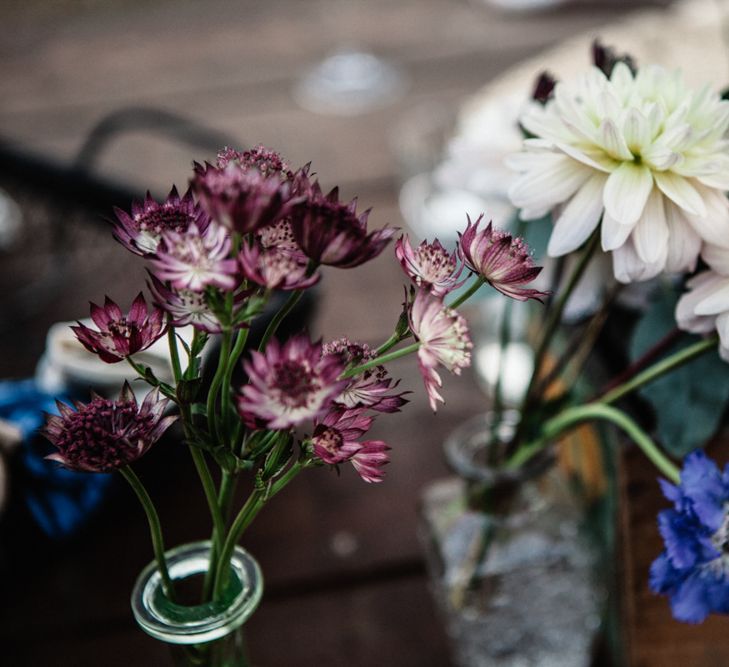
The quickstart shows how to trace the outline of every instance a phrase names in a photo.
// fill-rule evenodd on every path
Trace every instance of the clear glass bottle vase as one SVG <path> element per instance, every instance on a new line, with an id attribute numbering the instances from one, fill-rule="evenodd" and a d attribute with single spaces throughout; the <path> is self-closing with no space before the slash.
<path id="1" fill-rule="evenodd" d="M 164 593 L 160 573 L 154 560 L 140 574 L 133 589 L 131 601 L 133 613 L 138 624 L 146 633 L 170 645 L 172 664 L 178 667 L 250 667 L 243 632 L 243 625 L 256 608 L 263 593 L 263 579 L 259 565 L 251 555 L 241 547 L 236 547 L 231 562 L 231 581 L 221 601 L 187 606 L 171 602 Z M 201 578 L 209 567 L 211 545 L 209 541 L 184 544 L 165 553 L 171 580 L 177 584 Z"/>
<path id="2" fill-rule="evenodd" d="M 543 459 L 522 470 L 504 472 L 489 465 L 489 448 L 511 436 L 518 416 L 513 410 L 499 423 L 494 425 L 491 413 L 478 416 L 455 431 L 444 444 L 446 459 L 458 475 L 432 483 L 421 496 L 420 529 L 433 591 L 451 641 L 454 663 L 459 667 L 588 667 L 592 662 L 594 645 L 600 629 L 604 592 L 594 573 L 597 551 L 582 529 L 584 509 L 556 468 Z"/>

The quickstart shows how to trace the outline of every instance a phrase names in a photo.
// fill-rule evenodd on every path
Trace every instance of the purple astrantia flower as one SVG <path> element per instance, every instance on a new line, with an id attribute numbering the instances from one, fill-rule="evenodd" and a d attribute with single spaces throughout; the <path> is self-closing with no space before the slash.
<path id="1" fill-rule="evenodd" d="M 169 402 L 166 398 L 160 401 L 158 388 L 149 391 L 140 408 L 129 385 L 125 382 L 118 399 L 113 401 L 94 394 L 89 404 L 75 403 L 75 410 L 57 400 L 60 416 L 49 415 L 45 426 L 41 432 L 59 450 L 46 458 L 58 462 L 72 470 L 91 472 L 109 472 L 134 462 L 146 452 L 175 420 L 177 416 L 161 417 Z"/>
<path id="2" fill-rule="evenodd" d="M 210 222 L 209 216 L 194 202 L 191 191 L 187 191 L 183 197 L 179 196 L 177 189 L 173 187 L 166 200 L 161 204 L 156 202 L 148 192 L 144 202 L 133 202 L 130 214 L 118 208 L 114 208 L 117 219 L 113 232 L 115 238 L 133 253 L 142 256 L 152 255 L 156 252 L 162 233 L 166 231 L 183 232 L 193 224 L 203 233 Z"/>
<path id="3" fill-rule="evenodd" d="M 437 390 L 442 386 L 442 381 L 436 369 L 440 364 L 458 376 L 462 368 L 470 366 L 472 344 L 465 319 L 455 311 L 446 307 L 440 299 L 424 291 L 419 291 L 410 307 L 409 316 L 411 330 L 420 344 L 418 351 L 419 368 L 424 381 L 431 408 L 435 412 L 437 408 L 437 401 L 445 402 Z"/>
<path id="4" fill-rule="evenodd" d="M 221 333 L 223 326 L 215 313 L 209 306 L 204 292 L 195 292 L 188 290 L 178 290 L 168 287 L 153 275 L 151 275 L 152 282 L 147 284 L 155 300 L 155 305 L 170 315 L 173 326 L 182 326 L 191 325 L 197 329 L 210 333 Z"/>
<path id="5" fill-rule="evenodd" d="M 231 240 L 228 229 L 213 223 L 203 232 L 193 224 L 183 233 L 168 231 L 163 234 L 155 256 L 151 260 L 154 275 L 162 281 L 169 281 L 174 288 L 179 290 L 202 291 L 209 285 L 229 290 L 235 288 L 238 282 L 236 276 L 238 269 L 236 260 L 229 257 Z"/>
<path id="6" fill-rule="evenodd" d="M 305 335 L 298 335 L 282 345 L 275 339 L 271 339 L 263 353 L 252 351 L 250 360 L 244 362 L 243 366 L 249 378 L 249 383 L 243 387 L 237 403 L 238 409 L 247 425 L 257 428 L 284 429 L 324 415 L 331 405 L 333 400 L 346 387 L 347 381 L 338 379 L 345 368 L 340 359 L 331 355 L 323 356 L 321 343 L 311 343 Z"/>
<path id="7" fill-rule="evenodd" d="M 352 457 L 351 462 L 364 481 L 372 483 L 376 483 L 381 482 L 384 476 L 383 466 L 389 462 L 389 457 L 387 452 L 390 448 L 384 441 L 376 440 L 363 442 L 358 452 Z"/>
<path id="8" fill-rule="evenodd" d="M 250 280 L 269 289 L 278 289 L 287 290 L 302 289 L 312 286 L 321 278 L 318 274 L 308 275 L 309 261 L 299 247 L 294 238 L 290 223 L 286 220 L 267 226 L 257 232 L 251 244 L 244 244 L 238 257 L 243 275 Z"/>
<path id="9" fill-rule="evenodd" d="M 484 230 L 479 231 L 478 227 L 483 217 L 481 215 L 473 225 L 469 217 L 466 230 L 459 234 L 459 253 L 467 268 L 481 277 L 502 294 L 521 301 L 531 298 L 541 300 L 547 293 L 521 286 L 531 281 L 541 272 L 541 267 L 535 266 L 528 247 L 521 238 L 513 238 L 511 234 L 500 230 L 494 230 L 491 221 Z"/>
<path id="10" fill-rule="evenodd" d="M 371 426 L 373 418 L 363 415 L 361 410 L 348 410 L 336 409 L 329 412 L 316 426 L 311 440 L 315 455 L 327 464 L 335 465 L 350 461 L 365 482 L 381 482 L 384 475 L 382 468 L 390 459 L 386 453 L 390 448 L 382 441 L 377 440 L 357 442 Z"/>
<path id="11" fill-rule="evenodd" d="M 242 234 L 250 232 L 283 219 L 289 215 L 292 207 L 303 199 L 299 192 L 309 183 L 306 169 L 293 173 L 277 153 L 260 146 L 252 151 L 240 152 L 227 148 L 219 154 L 216 165 L 195 165 L 195 173 L 191 185 L 207 212 L 220 223 Z"/>
<path id="12" fill-rule="evenodd" d="M 666 549 L 653 563 L 650 570 L 650 585 L 653 592 L 666 594 L 670 597 L 673 616 L 680 621 L 695 623 L 703 621 L 709 613 L 729 613 L 729 464 L 722 473 L 715 463 L 698 450 L 685 458 L 679 486 L 660 480 L 664 496 L 674 503 L 674 508 L 660 512 L 658 517 L 659 529 L 664 541 Z"/>
<path id="13" fill-rule="evenodd" d="M 403 405 L 408 402 L 404 395 L 411 392 L 389 393 L 399 385 L 399 380 L 393 383 L 384 366 L 378 365 L 348 380 L 347 385 L 340 395 L 336 397 L 335 402 L 348 409 L 359 408 L 368 408 L 379 412 L 388 413 L 398 412 Z M 347 367 L 359 365 L 375 358 L 377 354 L 365 344 L 351 342 L 346 338 L 324 344 L 323 351 L 325 355 L 338 355 L 344 362 Z"/>
<path id="14" fill-rule="evenodd" d="M 127 358 L 139 351 L 146 349 L 164 335 L 166 328 L 163 321 L 163 311 L 154 307 L 150 313 L 141 291 L 133 302 L 128 314 L 124 315 L 119 306 L 106 296 L 103 308 L 93 303 L 90 304 L 90 314 L 99 331 L 90 328 L 79 322 L 71 328 L 80 342 L 91 352 L 98 355 L 103 362 L 115 363 Z"/>
<path id="15" fill-rule="evenodd" d="M 351 268 L 377 257 L 398 230 L 394 228 L 385 228 L 367 233 L 367 222 L 369 210 L 358 215 L 356 211 L 356 199 L 348 203 L 340 202 L 338 198 L 338 189 L 334 188 L 327 196 L 323 195 L 317 182 L 312 187 L 308 200 L 296 206 L 292 215 L 292 226 L 295 239 L 305 254 L 316 263 L 344 268 Z"/>
<path id="16" fill-rule="evenodd" d="M 417 286 L 426 290 L 439 297 L 443 297 L 451 291 L 464 283 L 458 281 L 463 267 L 457 267 L 456 252 L 449 254 L 437 239 L 432 243 L 424 241 L 414 250 L 410 244 L 406 234 L 396 242 L 395 253 L 404 271 Z"/>
<path id="17" fill-rule="evenodd" d="M 373 417 L 364 415 L 362 410 L 346 410 L 338 408 L 327 413 L 321 420 L 316 422 L 311 440 L 315 456 L 328 464 L 335 465 L 349 460 L 362 446 L 358 441 L 369 429 L 374 421 Z"/>

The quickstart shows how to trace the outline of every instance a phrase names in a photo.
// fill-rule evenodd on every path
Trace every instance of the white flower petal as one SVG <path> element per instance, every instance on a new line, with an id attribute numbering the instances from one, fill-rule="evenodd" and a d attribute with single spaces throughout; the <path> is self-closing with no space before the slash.
<path id="1" fill-rule="evenodd" d="M 647 167 L 629 162 L 625 162 L 609 175 L 604 191 L 604 204 L 606 209 L 611 216 L 623 224 L 632 224 L 638 221 L 642 213 L 653 185 L 653 178 L 650 171 Z"/>
<path id="2" fill-rule="evenodd" d="M 647 118 L 637 109 L 631 107 L 625 117 L 622 126 L 622 130 L 625 142 L 629 151 L 634 154 L 642 155 L 645 148 L 648 147 L 651 141 L 651 129 Z M 630 157 L 625 159 L 632 159 L 632 154 Z"/>
<path id="3" fill-rule="evenodd" d="M 701 196 L 706 207 L 707 213 L 705 217 L 687 214 L 687 218 L 704 241 L 721 246 L 729 244 L 729 201 L 723 192 L 711 189 L 699 184 L 695 184 L 697 190 Z"/>
<path id="4" fill-rule="evenodd" d="M 664 263 L 668 253 L 668 245 L 669 231 L 663 205 L 663 197 L 657 189 L 653 188 L 644 209 L 643 214 L 635 226 L 632 237 L 636 252 L 642 261 L 648 264 L 656 264 L 663 258 Z"/>
<path id="5" fill-rule="evenodd" d="M 603 251 L 611 251 L 616 249 L 623 245 L 633 230 L 634 226 L 621 224 L 617 221 L 605 211 L 603 215 L 601 226 L 601 243 Z"/>
<path id="6" fill-rule="evenodd" d="M 713 244 L 705 244 L 701 252 L 701 255 L 705 262 L 710 266 L 712 270 L 724 276 L 729 276 L 729 248 Z"/>
<path id="7" fill-rule="evenodd" d="M 700 195 L 689 180 L 672 172 L 668 171 L 666 172 L 654 172 L 654 178 L 656 183 L 663 193 L 680 207 L 687 212 L 694 215 L 706 216 L 706 207 Z"/>
<path id="8" fill-rule="evenodd" d="M 676 306 L 675 315 L 677 326 L 682 330 L 694 333 L 709 333 L 714 329 L 715 321 L 715 316 L 698 316 L 695 311 L 696 305 L 705 297 L 706 293 L 714 288 L 717 282 L 715 274 L 707 270 L 688 281 L 687 286 L 690 290 L 681 296 Z"/>
<path id="9" fill-rule="evenodd" d="M 549 243 L 547 253 L 553 257 L 558 257 L 578 248 L 584 243 L 597 226 L 603 209 L 600 195 L 607 179 L 603 175 L 598 173 L 593 176 L 580 188 L 565 207 L 555 224 Z"/>
<path id="10" fill-rule="evenodd" d="M 585 181 L 590 175 L 590 171 L 575 161 L 561 155 L 554 155 L 552 160 L 548 162 L 540 162 L 537 168 L 522 175 L 509 187 L 509 196 L 515 206 L 529 208 L 551 207 L 568 199 Z"/>
<path id="11" fill-rule="evenodd" d="M 666 270 L 670 272 L 691 272 L 695 270 L 702 243 L 701 239 L 687 220 L 681 209 L 674 205 L 670 200 L 664 199 L 665 214 L 669 233 L 668 246 L 668 254 L 666 262 Z"/>
<path id="12" fill-rule="evenodd" d="M 562 142 L 555 142 L 556 147 L 570 157 L 594 169 L 607 173 L 611 172 L 615 167 L 617 163 L 607 155 L 596 150 L 588 150 L 581 148 Z"/>
<path id="13" fill-rule="evenodd" d="M 694 311 L 696 315 L 715 315 L 729 310 L 729 279 L 715 274 L 720 279 L 711 284 L 711 289 L 707 288 L 702 292 L 703 297 L 695 306 Z"/>
<path id="14" fill-rule="evenodd" d="M 600 128 L 600 133 L 602 145 L 610 156 L 619 160 L 632 160 L 633 156 L 622 134 L 613 120 L 609 118 L 602 121 Z"/>
<path id="15" fill-rule="evenodd" d="M 647 264 L 638 257 L 631 239 L 628 239 L 628 241 L 612 253 L 613 261 L 613 271 L 617 280 L 622 283 L 638 282 L 647 280 L 653 278 L 661 272 L 663 266 Z"/>

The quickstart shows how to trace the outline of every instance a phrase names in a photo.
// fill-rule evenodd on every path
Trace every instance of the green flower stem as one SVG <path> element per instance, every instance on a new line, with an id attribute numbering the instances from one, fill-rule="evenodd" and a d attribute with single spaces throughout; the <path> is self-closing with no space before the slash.
<path id="1" fill-rule="evenodd" d="M 216 400 L 222 385 L 231 351 L 231 331 L 227 329 L 223 331 L 217 369 L 209 390 L 207 400 L 207 411 L 208 429 L 212 438 L 217 441 L 219 433 L 218 422 L 216 415 Z M 222 391 L 229 391 L 229 387 L 223 386 Z"/>
<path id="2" fill-rule="evenodd" d="M 545 423 L 541 437 L 519 449 L 506 464 L 507 468 L 516 468 L 522 465 L 547 446 L 556 438 L 567 430 L 585 421 L 596 419 L 608 421 L 619 427 L 636 443 L 651 462 L 670 480 L 675 483 L 680 482 L 680 472 L 678 467 L 666 457 L 652 440 L 638 425 L 633 419 L 623 412 L 612 406 L 601 403 L 593 403 L 569 408 Z"/>
<path id="3" fill-rule="evenodd" d="M 402 336 L 396 332 L 391 335 L 389 339 L 379 346 L 376 351 L 376 355 L 379 356 L 386 353 L 393 347 L 403 340 L 411 335 L 409 332 Z"/>
<path id="4" fill-rule="evenodd" d="M 237 482 L 237 476 L 224 470 L 222 474 L 222 478 L 218 493 L 218 508 L 223 520 L 223 526 L 227 521 L 230 513 L 232 496 Z M 215 539 L 215 529 L 211 541 L 211 546 L 210 563 L 204 579 L 203 588 L 202 601 L 205 602 L 209 600 L 212 591 L 213 577 L 217 569 L 217 565 L 219 550 L 222 539 Z"/>
<path id="5" fill-rule="evenodd" d="M 119 472 L 123 475 L 136 494 L 144 510 L 148 520 L 154 554 L 162 580 L 164 592 L 169 601 L 174 602 L 174 588 L 168 570 L 164 552 L 164 545 L 159 518 L 153 503 L 143 484 L 134 471 L 128 465 L 119 468 Z"/>
<path id="6" fill-rule="evenodd" d="M 247 341 L 249 329 L 245 328 L 238 330 L 235 343 L 229 357 L 222 384 L 222 413 L 226 421 L 229 414 L 229 410 L 231 394 L 230 389 L 231 388 L 232 376 L 236 365 L 245 347 Z M 234 443 L 231 442 L 231 448 Z"/>
<path id="7" fill-rule="evenodd" d="M 299 289 L 291 292 L 287 300 L 281 308 L 275 315 L 269 323 L 259 344 L 258 350 L 261 352 L 265 350 L 267 344 L 270 339 L 275 333 L 283 320 L 299 301 L 305 290 Z"/>
<path id="8" fill-rule="evenodd" d="M 382 365 L 389 362 L 417 351 L 420 346 L 421 342 L 415 342 L 403 348 L 379 356 L 365 363 L 345 371 L 340 377 L 340 379 L 347 379 L 355 376 L 378 365 Z"/>
<path id="9" fill-rule="evenodd" d="M 179 382 L 182 376 L 181 366 L 180 361 L 176 335 L 174 326 L 168 321 L 168 342 L 170 353 L 170 357 L 172 364 L 173 375 L 175 382 Z"/>
<path id="10" fill-rule="evenodd" d="M 479 275 L 469 288 L 451 303 L 447 304 L 449 308 L 454 309 L 458 308 L 461 305 L 480 289 L 481 286 L 486 283 L 486 279 Z"/>
<path id="11" fill-rule="evenodd" d="M 627 394 L 672 370 L 715 348 L 719 337 L 715 335 L 682 349 L 650 367 L 623 384 L 616 387 L 602 396 L 598 401 L 606 404 L 613 403 Z"/>
<path id="12" fill-rule="evenodd" d="M 528 408 L 532 401 L 534 392 L 547 351 L 561 321 L 563 312 L 568 300 L 584 273 L 598 245 L 600 232 L 596 230 L 588 242 L 564 289 L 557 300 L 548 312 L 547 319 L 542 330 L 542 335 L 535 351 L 533 372 L 525 396 L 521 411 L 522 415 L 526 414 Z"/>
<path id="13" fill-rule="evenodd" d="M 234 548 L 247 528 L 266 503 L 292 481 L 297 474 L 306 467 L 307 463 L 297 460 L 282 476 L 267 489 L 254 489 L 244 505 L 234 520 L 222 549 L 220 558 L 217 564 L 213 594 L 213 600 L 219 600 L 224 590 L 228 575 L 230 562 Z"/>
<path id="14" fill-rule="evenodd" d="M 148 378 L 144 367 L 134 361 L 131 357 L 127 357 L 127 361 L 129 364 L 139 376 L 142 379 L 153 387 L 157 387 L 164 396 L 176 403 L 178 402 L 177 396 L 169 385 L 158 381 L 153 382 Z"/>
<path id="15" fill-rule="evenodd" d="M 217 494 L 214 482 L 209 469 L 203 452 L 196 446 L 190 445 L 189 449 L 203 487 L 204 492 L 211 516 L 213 524 L 212 543 L 214 548 L 219 550 L 225 531 L 225 527 L 222 514 L 219 507 Z"/>

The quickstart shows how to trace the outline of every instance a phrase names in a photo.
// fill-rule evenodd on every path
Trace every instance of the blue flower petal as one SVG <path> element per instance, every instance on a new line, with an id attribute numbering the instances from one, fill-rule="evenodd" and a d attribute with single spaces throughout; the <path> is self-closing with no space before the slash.
<path id="1" fill-rule="evenodd" d="M 681 572 L 673 567 L 667 554 L 664 551 L 659 557 L 654 560 L 650 568 L 649 577 L 649 585 L 651 590 L 656 593 L 671 593 L 681 581 L 682 577 Z"/>
<path id="2" fill-rule="evenodd" d="M 698 572 L 694 572 L 677 588 L 671 599 L 672 615 L 678 620 L 690 623 L 699 623 L 703 621 L 711 610 L 708 597 L 706 583 Z"/>
<path id="3" fill-rule="evenodd" d="M 719 530 L 725 517 L 724 503 L 729 499 L 729 489 L 725 485 L 717 465 L 701 451 L 696 451 L 686 457 L 681 475 L 681 489 L 684 495 L 691 499 L 694 511 L 704 525 L 713 531 Z"/>

